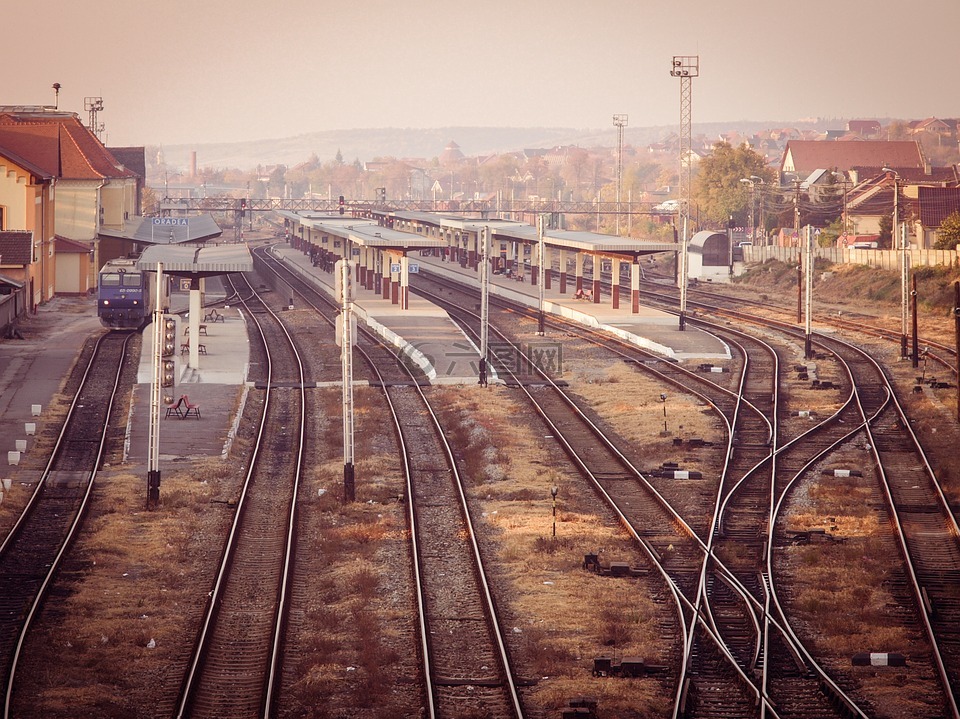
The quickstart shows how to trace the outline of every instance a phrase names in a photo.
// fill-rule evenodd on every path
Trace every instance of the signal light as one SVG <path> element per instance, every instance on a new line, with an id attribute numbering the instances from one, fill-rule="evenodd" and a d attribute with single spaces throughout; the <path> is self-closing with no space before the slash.
<path id="1" fill-rule="evenodd" d="M 339 213 L 340 215 L 344 215 L 345 211 L 345 206 L 344 208 L 345 200 L 344 195 L 340 195 L 339 198 L 338 202 L 339 206 Z"/>
<path id="2" fill-rule="evenodd" d="M 170 387 L 174 386 L 175 380 L 175 360 L 163 360 L 161 368 L 161 387 Z"/>
<path id="3" fill-rule="evenodd" d="M 162 356 L 167 357 L 174 354 L 176 339 L 176 329 L 177 325 L 176 320 L 173 316 L 165 315 L 163 321 Z"/>

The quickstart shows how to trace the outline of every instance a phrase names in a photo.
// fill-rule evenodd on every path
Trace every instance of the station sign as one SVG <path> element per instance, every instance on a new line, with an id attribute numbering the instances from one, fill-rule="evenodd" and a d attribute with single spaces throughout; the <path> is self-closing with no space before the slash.
<path id="1" fill-rule="evenodd" d="M 401 271 L 401 264 L 399 263 L 391 263 L 390 268 L 391 273 L 400 273 Z"/>
<path id="2" fill-rule="evenodd" d="M 161 217 L 152 218 L 152 224 L 155 226 L 188 226 L 188 218 Z"/>
<path id="3" fill-rule="evenodd" d="M 419 264 L 415 263 L 409 263 L 408 268 L 408 273 L 410 274 L 414 274 L 419 273 Z"/>

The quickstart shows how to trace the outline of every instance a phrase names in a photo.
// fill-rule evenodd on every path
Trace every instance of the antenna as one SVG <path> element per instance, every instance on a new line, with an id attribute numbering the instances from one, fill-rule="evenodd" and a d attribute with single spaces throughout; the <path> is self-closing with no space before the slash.
<path id="1" fill-rule="evenodd" d="M 59 97 L 59 92 L 61 88 L 61 83 L 55 82 L 52 86 L 55 92 L 55 104 L 54 109 L 58 111 Z"/>
<path id="2" fill-rule="evenodd" d="M 84 108 L 89 114 L 88 129 L 96 135 L 99 140 L 104 129 L 104 125 L 98 122 L 98 113 L 103 110 L 103 102 L 102 97 L 88 97 L 84 97 Z"/>

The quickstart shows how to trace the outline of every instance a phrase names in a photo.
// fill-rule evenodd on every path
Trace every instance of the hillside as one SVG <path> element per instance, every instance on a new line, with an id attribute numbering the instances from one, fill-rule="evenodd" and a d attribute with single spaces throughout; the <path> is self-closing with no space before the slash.
<path id="1" fill-rule="evenodd" d="M 559 145 L 575 145 L 583 147 L 612 147 L 616 145 L 616 130 L 612 125 L 606 129 L 487 127 L 454 126 L 428 129 L 404 128 L 353 129 L 316 132 L 294 137 L 256 140 L 232 143 L 166 146 L 162 148 L 167 166 L 173 168 L 188 168 L 191 151 L 196 151 L 199 167 L 250 169 L 260 166 L 280 164 L 292 166 L 304 161 L 314 154 L 322 160 L 333 159 L 339 150 L 345 161 L 367 161 L 379 157 L 416 158 L 431 159 L 437 157 L 451 140 L 456 142 L 467 157 L 522 150 L 526 148 L 547 148 Z M 821 130 L 846 126 L 846 119 L 795 122 L 781 121 L 712 123 L 694 124 L 693 134 L 717 139 L 721 133 L 734 131 L 752 133 L 773 127 L 792 127 Z M 626 144 L 641 148 L 678 131 L 678 126 L 626 127 L 624 137 Z M 157 147 L 147 147 L 148 157 L 156 157 Z"/>

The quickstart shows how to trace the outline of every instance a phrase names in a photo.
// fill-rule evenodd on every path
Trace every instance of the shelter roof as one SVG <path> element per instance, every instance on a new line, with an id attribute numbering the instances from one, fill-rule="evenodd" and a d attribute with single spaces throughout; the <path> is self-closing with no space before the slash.
<path id="1" fill-rule="evenodd" d="M 0 231 L 0 264 L 11 266 L 25 266 L 31 264 L 32 258 L 32 243 L 33 233 L 29 231 L 14 230 L 16 231 Z"/>
<path id="2" fill-rule="evenodd" d="M 55 234 L 55 249 L 56 253 L 80 254 L 92 252 L 92 245 L 81 242 Z"/>
<path id="3" fill-rule="evenodd" d="M 0 285 L 4 285 L 13 287 L 15 289 L 19 289 L 23 288 L 25 283 L 22 281 L 16 280 L 6 275 L 0 274 Z"/>
<path id="4" fill-rule="evenodd" d="M 138 270 L 156 271 L 159 262 L 163 264 L 163 272 L 178 276 L 210 276 L 235 272 L 253 272 L 252 256 L 246 244 L 229 244 L 213 246 L 157 245 L 146 248 L 137 262 Z"/>
<path id="5" fill-rule="evenodd" d="M 119 230 L 100 228 L 99 236 L 111 237 L 150 244 L 177 244 L 185 242 L 201 242 L 222 236 L 222 230 L 208 213 L 186 217 L 136 217 L 125 222 L 123 228 Z"/>
<path id="6" fill-rule="evenodd" d="M 414 248 L 418 249 L 443 247 L 447 244 L 441 239 L 391 229 L 380 225 L 374 221 L 351 218 L 327 217 L 302 220 L 305 226 L 343 238 L 364 247 L 409 249 Z"/>
<path id="7" fill-rule="evenodd" d="M 551 230 L 544 231 L 544 241 L 546 245 L 560 249 L 575 250 L 596 253 L 612 253 L 645 254 L 667 251 L 677 251 L 678 245 L 672 242 L 653 242 L 630 238 L 583 231 Z M 494 238 L 519 240 L 530 244 L 538 241 L 537 229 L 529 225 L 515 223 L 513 227 L 493 229 Z"/>

